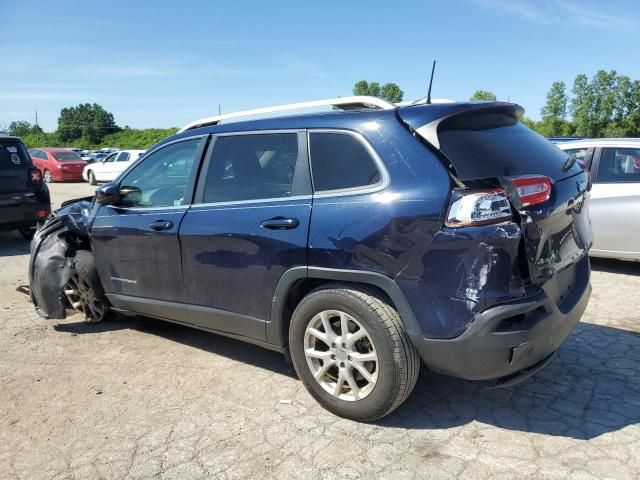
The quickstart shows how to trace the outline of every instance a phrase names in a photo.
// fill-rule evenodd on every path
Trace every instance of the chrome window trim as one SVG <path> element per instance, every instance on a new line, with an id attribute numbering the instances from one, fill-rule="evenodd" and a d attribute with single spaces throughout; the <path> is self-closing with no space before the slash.
<path id="1" fill-rule="evenodd" d="M 237 205 L 243 205 L 261 203 L 283 202 L 287 201 L 298 200 L 311 200 L 313 195 L 296 195 L 298 196 L 280 197 L 275 197 L 262 199 L 244 200 L 232 201 L 220 202 L 200 203 L 189 205 L 194 209 L 198 209 L 198 207 L 230 206 Z"/>
<path id="2" fill-rule="evenodd" d="M 236 136 L 248 135 L 265 134 L 279 134 L 304 133 L 305 129 L 303 128 L 287 128 L 283 129 L 254 130 L 231 131 L 225 132 L 220 132 L 210 133 L 213 137 Z"/>
<path id="3" fill-rule="evenodd" d="M 307 130 L 307 139 L 309 164 L 311 173 L 312 184 L 313 186 L 313 168 L 310 137 L 312 133 L 330 133 L 350 135 L 358 140 L 365 148 L 373 160 L 380 174 L 381 178 L 379 182 L 373 185 L 362 186 L 331 190 L 316 191 L 314 186 L 313 198 L 323 198 L 366 194 L 378 192 L 388 187 L 390 183 L 390 176 L 383 161 L 367 139 L 360 133 L 352 130 L 333 128 L 311 128 Z"/>

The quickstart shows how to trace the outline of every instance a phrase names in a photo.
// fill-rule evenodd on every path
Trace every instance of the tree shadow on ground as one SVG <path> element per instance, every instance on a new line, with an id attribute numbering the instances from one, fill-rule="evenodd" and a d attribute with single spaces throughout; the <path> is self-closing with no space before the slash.
<path id="1" fill-rule="evenodd" d="M 585 323 L 579 323 L 554 360 L 542 371 L 522 384 L 506 389 L 486 390 L 489 383 L 465 381 L 433 373 L 424 368 L 413 393 L 407 401 L 391 415 L 377 422 L 381 426 L 412 429 L 442 429 L 458 427 L 475 421 L 507 429 L 580 439 L 588 439 L 640 423 L 640 334 L 620 329 Z M 244 342 L 207 332 L 144 317 L 135 317 L 125 320 L 109 321 L 96 325 L 77 323 L 56 325 L 56 330 L 81 334 L 128 328 L 155 335 L 193 347 L 294 378 L 295 372 L 282 355 Z"/>

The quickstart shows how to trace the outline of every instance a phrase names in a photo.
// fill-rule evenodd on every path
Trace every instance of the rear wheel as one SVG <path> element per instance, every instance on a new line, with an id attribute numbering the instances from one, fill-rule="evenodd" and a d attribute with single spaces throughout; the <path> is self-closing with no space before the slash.
<path id="1" fill-rule="evenodd" d="M 43 178 L 45 183 L 50 183 L 53 181 L 51 172 L 49 170 L 45 170 L 43 174 Z"/>
<path id="2" fill-rule="evenodd" d="M 85 319 L 88 323 L 97 323 L 103 321 L 108 311 L 108 303 L 96 272 L 93 256 L 89 251 L 80 250 L 76 253 L 75 264 L 70 277 L 64 288 L 64 292 L 69 303 L 73 308 L 84 315 Z"/>
<path id="3" fill-rule="evenodd" d="M 88 174 L 89 181 L 90 185 L 97 185 L 97 181 L 95 175 L 93 171 L 89 171 Z"/>
<path id="4" fill-rule="evenodd" d="M 300 379 L 311 394 L 323 407 L 340 416 L 361 421 L 373 421 L 390 413 L 406 399 L 414 388 L 419 372 L 420 360 L 405 331 L 397 311 L 375 291 L 339 285 L 331 285 L 314 291 L 305 297 L 296 308 L 291 321 L 289 345 L 294 366 Z"/>

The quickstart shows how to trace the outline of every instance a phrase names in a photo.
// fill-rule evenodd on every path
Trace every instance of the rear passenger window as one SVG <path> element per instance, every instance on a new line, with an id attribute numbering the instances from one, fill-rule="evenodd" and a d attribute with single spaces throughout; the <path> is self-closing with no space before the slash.
<path id="1" fill-rule="evenodd" d="M 203 203 L 209 203 L 254 200 L 288 197 L 292 194 L 298 156 L 298 137 L 296 133 L 275 133 L 273 134 L 245 134 L 218 137 L 215 141 L 211 160 L 208 170 L 203 193 Z"/>
<path id="2" fill-rule="evenodd" d="M 596 183 L 617 183 L 636 182 L 640 183 L 640 148 L 603 148 L 598 168 Z"/>
<path id="3" fill-rule="evenodd" d="M 359 139 L 352 135 L 344 133 L 315 132 L 310 134 L 310 156 L 314 188 L 316 192 L 322 192 L 370 186 L 380 183 L 381 179 L 380 173 L 368 150 Z"/>
<path id="4" fill-rule="evenodd" d="M 116 160 L 118 162 L 126 162 L 129 160 L 130 154 L 126 152 L 121 152 L 118 156 Z"/>

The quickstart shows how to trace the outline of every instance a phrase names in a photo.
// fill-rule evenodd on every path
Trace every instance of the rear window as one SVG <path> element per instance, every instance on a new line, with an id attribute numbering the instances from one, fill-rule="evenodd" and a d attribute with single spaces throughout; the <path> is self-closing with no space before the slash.
<path id="1" fill-rule="evenodd" d="M 603 148 L 598 167 L 596 183 L 619 183 L 636 182 L 640 183 L 640 148 Z"/>
<path id="2" fill-rule="evenodd" d="M 370 186 L 380 183 L 381 176 L 376 164 L 367 149 L 359 139 L 352 135 L 340 133 L 316 132 L 318 133 L 310 133 L 310 157 L 312 169 L 314 189 L 318 192 L 349 189 Z"/>
<path id="3" fill-rule="evenodd" d="M 57 160 L 60 161 L 82 161 L 82 160 L 76 153 L 69 151 L 67 152 L 60 151 L 56 152 L 52 152 L 53 157 Z"/>
<path id="4" fill-rule="evenodd" d="M 569 156 L 543 137 L 537 134 L 511 116 L 497 113 L 476 113 L 468 115 L 462 115 L 443 121 L 438 130 L 440 149 L 453 165 L 459 178 L 463 180 L 468 180 L 528 174 L 541 174 L 555 180 L 580 173 L 581 167 L 575 165 L 565 172 L 563 168 Z"/>
<path id="5" fill-rule="evenodd" d="M 6 170 L 9 169 L 19 169 L 27 166 L 31 166 L 31 160 L 22 142 L 16 140 L 0 139 L 0 169 Z"/>

